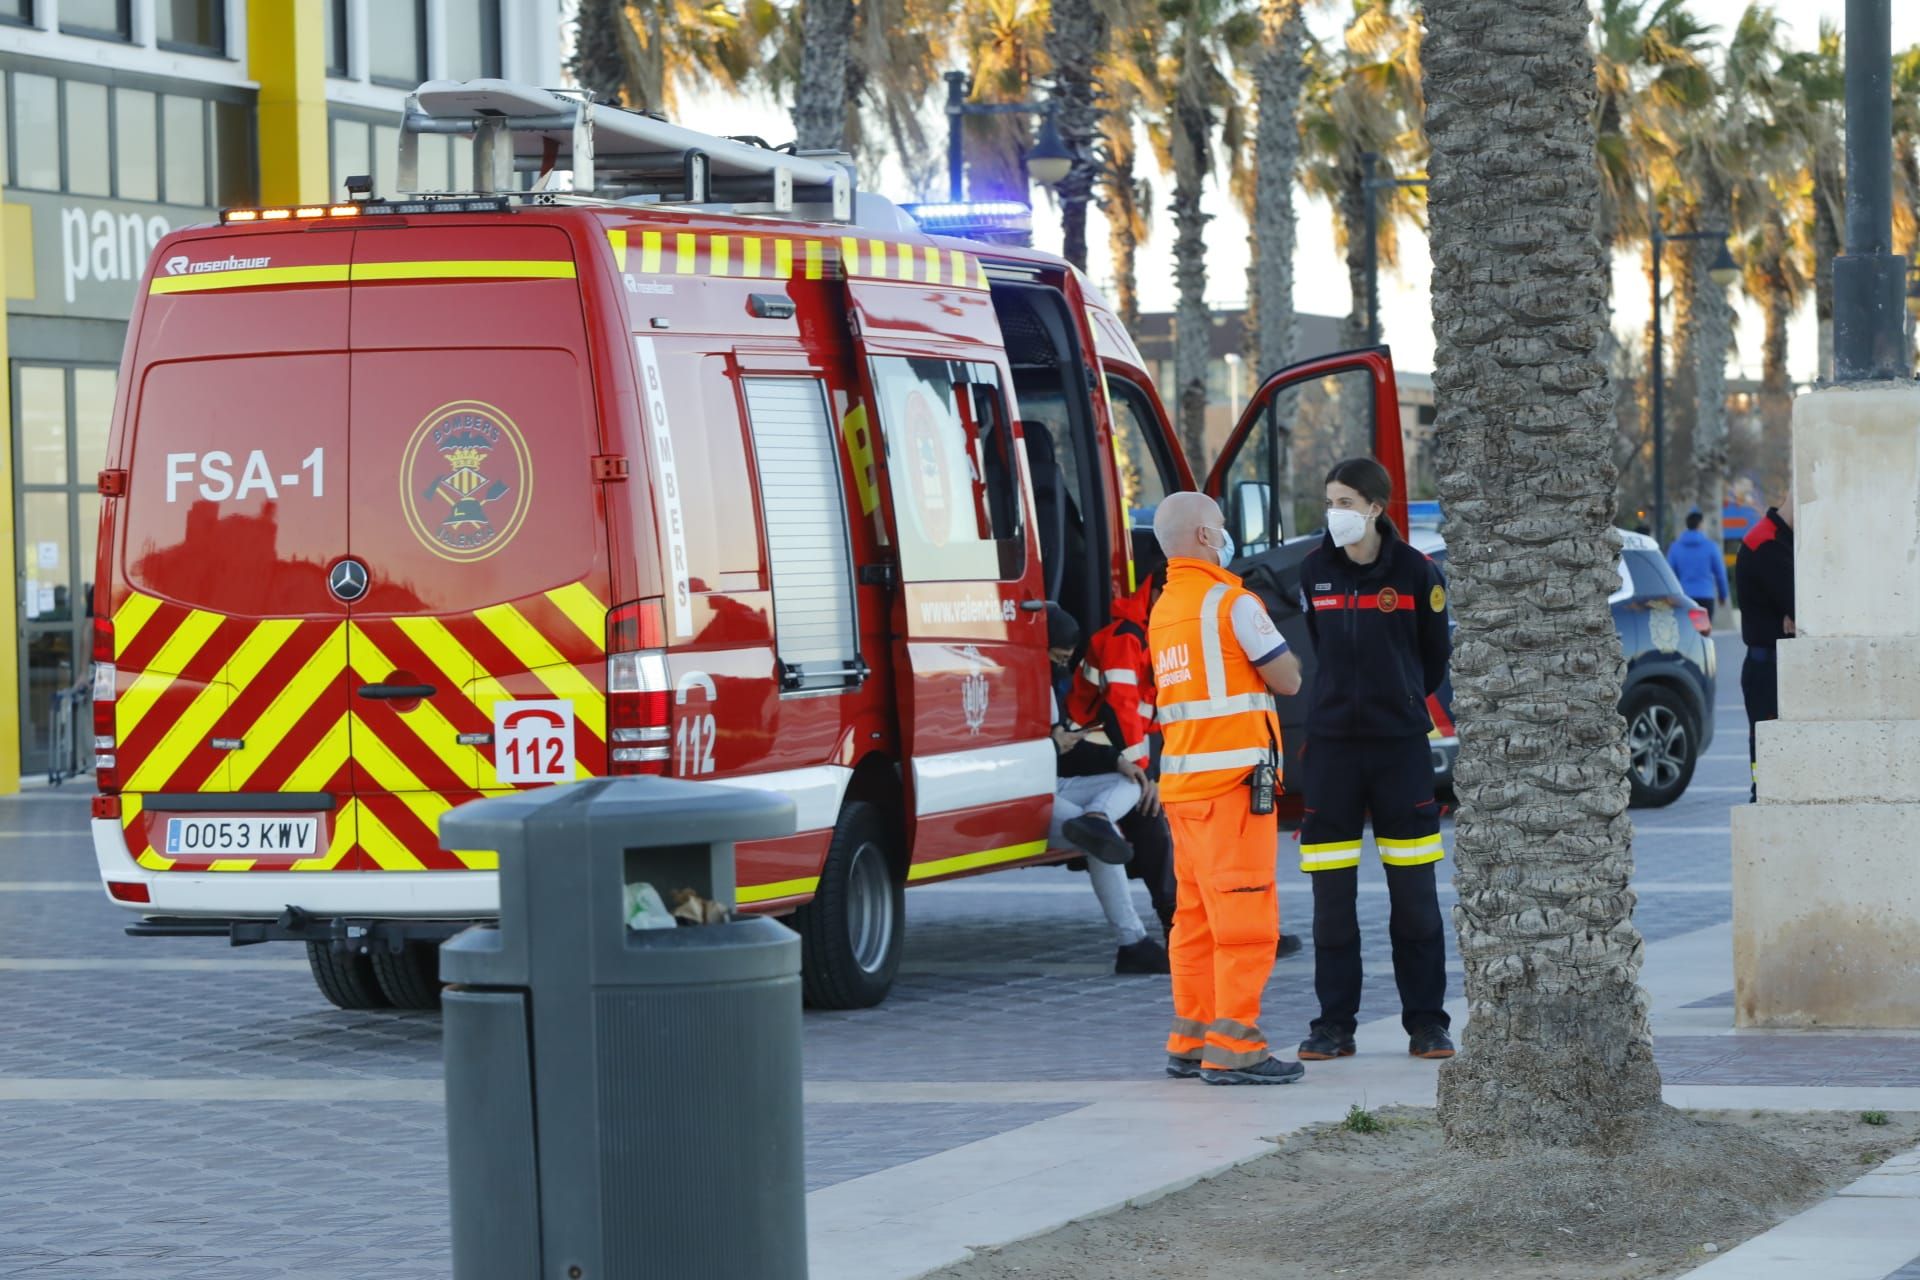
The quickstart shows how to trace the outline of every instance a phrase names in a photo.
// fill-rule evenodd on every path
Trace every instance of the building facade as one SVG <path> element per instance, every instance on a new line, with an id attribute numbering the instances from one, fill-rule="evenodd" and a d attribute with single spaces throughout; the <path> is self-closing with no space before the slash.
<path id="1" fill-rule="evenodd" d="M 561 0 L 0 0 L 0 255 L 6 302 L 0 416 L 0 558 L 14 570 L 15 586 L 0 610 L 0 757 L 0 792 L 52 766 L 55 695 L 87 679 L 100 471 L 135 290 L 154 244 L 171 229 L 212 220 L 223 205 L 318 202 L 342 194 L 344 176 L 369 173 L 381 194 L 394 191 L 399 115 L 406 93 L 425 79 L 496 75 L 548 85 L 561 84 Z M 422 149 L 423 188 L 463 189 L 472 170 L 468 151 L 441 138 Z M 85 718 L 75 726 L 76 755 L 91 746 Z"/>

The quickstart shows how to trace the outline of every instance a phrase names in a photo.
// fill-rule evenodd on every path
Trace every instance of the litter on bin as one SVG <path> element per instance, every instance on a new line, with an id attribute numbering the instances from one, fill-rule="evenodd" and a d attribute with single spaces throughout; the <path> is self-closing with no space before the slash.
<path id="1" fill-rule="evenodd" d="M 641 882 L 624 886 L 623 897 L 626 922 L 629 929 L 637 931 L 674 928 L 677 922 L 658 893 L 650 883 Z"/>
<path id="2" fill-rule="evenodd" d="M 680 922 L 697 925 L 724 923 L 730 918 L 730 913 L 723 904 L 701 896 L 693 889 L 683 888 L 675 891 L 670 895 L 674 904 L 672 914 Z"/>

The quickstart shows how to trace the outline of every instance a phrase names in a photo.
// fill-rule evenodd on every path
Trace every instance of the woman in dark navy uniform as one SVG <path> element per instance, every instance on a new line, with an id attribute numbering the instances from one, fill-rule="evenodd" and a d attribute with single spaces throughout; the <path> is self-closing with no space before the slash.
<path id="1" fill-rule="evenodd" d="M 1302 602 L 1316 657 L 1303 758 L 1305 816 L 1300 834 L 1302 867 L 1313 879 L 1316 983 L 1321 1012 L 1299 1050 L 1302 1059 L 1323 1060 L 1352 1055 L 1363 979 L 1356 901 L 1364 824 L 1370 819 L 1389 888 L 1392 958 L 1411 1054 L 1429 1059 L 1453 1056 L 1447 1012 L 1444 935 L 1433 865 L 1444 856 L 1433 786 L 1427 699 L 1445 680 L 1450 649 L 1444 579 L 1433 562 L 1404 542 L 1386 514 L 1392 480 L 1371 457 L 1338 463 L 1327 476 L 1327 532 L 1302 563 Z"/>

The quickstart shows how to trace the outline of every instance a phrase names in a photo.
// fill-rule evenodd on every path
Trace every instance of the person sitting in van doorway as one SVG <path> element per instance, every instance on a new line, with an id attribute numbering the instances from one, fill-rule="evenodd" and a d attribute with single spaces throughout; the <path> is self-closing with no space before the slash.
<path id="1" fill-rule="evenodd" d="M 1321 1008 L 1298 1052 L 1304 1060 L 1328 1060 L 1352 1055 L 1363 980 L 1357 889 L 1364 826 L 1370 817 L 1389 891 L 1392 962 L 1411 1054 L 1425 1059 L 1453 1056 L 1446 1000 L 1445 943 L 1434 866 L 1444 855 L 1428 740 L 1431 725 L 1426 700 L 1446 679 L 1450 650 L 1445 581 L 1436 565 L 1401 539 L 1386 511 L 1393 492 L 1387 471 L 1371 457 L 1341 461 L 1326 475 L 1327 529 L 1301 564 L 1302 605 L 1317 659 L 1302 756 L 1305 814 L 1299 835 L 1302 870 L 1311 874 L 1314 905 L 1315 985 Z"/>
<path id="2" fill-rule="evenodd" d="M 1719 543 L 1702 530 L 1704 515 L 1698 510 L 1693 510 L 1686 517 L 1685 530 L 1666 551 L 1667 558 L 1686 594 L 1712 617 L 1716 603 L 1723 606 L 1728 602 L 1728 580 L 1724 553 Z"/>
<path id="3" fill-rule="evenodd" d="M 1058 777 L 1049 834 L 1052 846 L 1069 845 L 1088 854 L 1086 866 L 1097 898 L 1116 938 L 1115 974 L 1167 974 L 1167 951 L 1149 937 L 1133 902 L 1126 866 L 1135 852 L 1118 824 L 1149 801 L 1150 785 L 1144 773 L 1112 745 L 1088 740 L 1098 728 L 1078 729 L 1062 717 L 1059 690 L 1070 683 L 1073 658 L 1081 640 L 1077 621 L 1058 604 L 1047 604 L 1048 647 L 1053 670 L 1052 718 Z M 1148 806 L 1158 813 L 1156 797 Z"/>

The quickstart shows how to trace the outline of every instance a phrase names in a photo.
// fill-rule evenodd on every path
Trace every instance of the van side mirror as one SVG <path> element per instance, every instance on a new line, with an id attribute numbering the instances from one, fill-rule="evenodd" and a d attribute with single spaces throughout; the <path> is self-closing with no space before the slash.
<path id="1" fill-rule="evenodd" d="M 1235 483 L 1231 496 L 1229 516 L 1235 542 L 1244 554 L 1256 554 L 1269 550 L 1268 535 L 1270 526 L 1271 488 L 1265 481 L 1242 480 Z"/>

